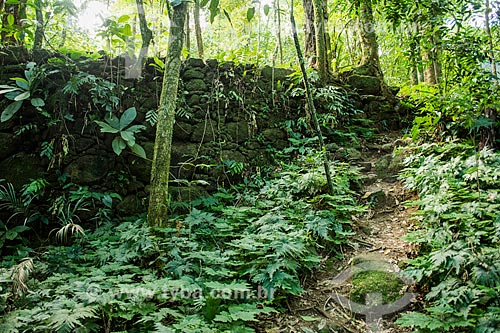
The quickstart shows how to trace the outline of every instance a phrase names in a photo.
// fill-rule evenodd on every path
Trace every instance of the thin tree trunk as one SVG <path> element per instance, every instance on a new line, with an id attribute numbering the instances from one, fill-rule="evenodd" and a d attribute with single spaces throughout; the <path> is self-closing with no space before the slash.
<path id="1" fill-rule="evenodd" d="M 314 20 L 314 24 L 316 45 L 317 67 L 318 72 L 320 81 L 324 84 L 326 84 L 329 78 L 329 72 L 328 49 L 327 42 L 328 40 L 326 32 L 327 13 L 326 12 L 326 0 L 313 0 Z"/>
<path id="2" fill-rule="evenodd" d="M 42 0 L 36 0 L 35 5 L 36 22 L 36 26 L 33 45 L 33 50 L 37 50 L 42 48 L 43 39 L 44 35 L 44 22 L 42 8 Z"/>
<path id="3" fill-rule="evenodd" d="M 187 11 L 187 3 L 183 1 L 178 5 L 172 7 L 170 34 L 168 44 L 168 50 L 165 65 L 164 75 L 158 113 L 158 118 L 151 175 L 151 188 L 148 211 L 148 224 L 151 226 L 158 226 L 163 227 L 168 224 L 168 210 L 169 202 L 168 187 L 171 153 L 173 128 L 175 121 L 176 104 L 181 64 L 181 53 L 183 45 L 185 24 Z"/>
<path id="4" fill-rule="evenodd" d="M 425 50 L 423 54 L 423 59 L 425 68 L 424 71 L 424 79 L 426 83 L 433 85 L 437 84 L 436 71 L 435 72 L 434 57 L 433 52 L 430 50 Z"/>
<path id="5" fill-rule="evenodd" d="M 411 64 L 410 71 L 410 82 L 411 86 L 413 86 L 418 85 L 419 81 L 418 74 L 418 69 L 416 65 L 415 64 Z"/>
<path id="6" fill-rule="evenodd" d="M 307 103 L 313 122 L 314 128 L 319 139 L 319 147 L 323 154 L 323 164 L 327 181 L 328 186 L 330 195 L 334 195 L 334 189 L 329 166 L 322 134 L 320 126 L 317 117 L 316 111 L 312 97 L 311 92 L 310 86 L 305 67 L 304 57 L 303 56 L 300 47 L 295 20 L 293 12 L 293 0 L 291 2 L 290 18 L 294 43 L 303 79 L 306 92 L 306 97 Z"/>
<path id="7" fill-rule="evenodd" d="M 418 41 L 416 36 L 412 35 L 412 33 L 408 31 L 407 36 L 407 37 L 410 41 L 409 46 L 409 52 L 410 74 L 410 81 L 412 86 L 417 85 L 419 82 L 419 76 L 418 69 L 419 63 L 418 58 L 419 60 L 418 54 L 419 56 L 418 45 Z"/>
<path id="8" fill-rule="evenodd" d="M 185 23 L 185 44 L 187 52 L 187 53 L 186 57 L 189 58 L 191 57 L 190 51 L 191 47 L 191 41 L 190 24 L 189 5 L 188 6 Z"/>
<path id="9" fill-rule="evenodd" d="M 283 64 L 283 49 L 281 33 L 281 14 L 279 0 L 275 0 L 275 13 L 277 20 L 277 26 L 278 24 L 277 31 L 278 44 L 280 60 L 280 64 Z"/>
<path id="10" fill-rule="evenodd" d="M 421 42 L 425 42 L 426 44 L 423 48 L 423 52 L 422 57 L 424 69 L 424 81 L 430 85 L 434 85 L 438 84 L 440 68 L 436 63 L 437 62 L 436 41 L 436 36 L 434 30 L 435 24 L 428 24 L 424 30 L 424 38 L 421 38 Z"/>
<path id="11" fill-rule="evenodd" d="M 441 37 L 439 31 L 437 31 L 433 33 L 432 41 L 433 43 L 433 53 L 432 51 L 433 59 L 433 63 L 435 74 L 436 79 L 436 83 L 440 83 L 441 82 L 442 72 L 442 67 L 441 63 L 438 58 L 438 56 L 440 53 L 439 47 L 441 43 Z"/>
<path id="12" fill-rule="evenodd" d="M 195 0 L 194 3 L 194 15 L 195 33 L 197 46 L 198 56 L 201 59 L 205 58 L 204 57 L 204 51 L 202 35 L 200 20 L 200 7 L 199 0 Z"/>
<path id="13" fill-rule="evenodd" d="M 142 43 L 139 55 L 134 65 L 132 70 L 127 77 L 134 78 L 140 77 L 142 70 L 144 59 L 147 57 L 150 44 L 153 38 L 153 34 L 151 30 L 148 26 L 144 7 L 143 0 L 136 0 L 139 21 Z"/>

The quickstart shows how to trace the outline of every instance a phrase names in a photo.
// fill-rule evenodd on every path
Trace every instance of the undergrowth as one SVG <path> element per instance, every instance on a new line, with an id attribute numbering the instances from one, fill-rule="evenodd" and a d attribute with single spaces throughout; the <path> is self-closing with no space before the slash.
<path id="1" fill-rule="evenodd" d="M 453 142 L 440 145 L 426 144 L 416 149 L 406 161 L 407 168 L 402 172 L 407 188 L 418 192 L 420 198 L 411 204 L 418 206 L 416 218 L 421 227 L 407 236 L 407 240 L 421 244 L 420 256 L 410 261 L 406 273 L 416 280 L 426 292 L 424 307 L 421 312 L 412 312 L 405 315 L 396 322 L 400 325 L 415 328 L 415 332 L 466 332 L 491 333 L 500 331 L 500 158 L 500 154 L 487 149 L 476 152 L 473 147 Z"/>
<path id="2" fill-rule="evenodd" d="M 126 332 L 253 332 L 260 315 L 280 310 L 284 298 L 302 292 L 301 282 L 319 263 L 321 254 L 340 255 L 339 246 L 347 241 L 350 234 L 351 216 L 364 210 L 357 203 L 351 187 L 360 177 L 358 171 L 346 164 L 338 163 L 332 165 L 336 192 L 332 195 L 326 194 L 326 183 L 318 154 L 298 158 L 295 164 L 284 164 L 267 180 L 256 175 L 251 181 L 193 202 L 188 214 L 174 216 L 171 228 L 150 229 L 141 216 L 120 221 L 102 222 L 95 230 L 74 234 L 71 245 L 46 247 L 32 252 L 30 258 L 3 261 L 0 276 L 2 284 L 0 291 L 0 332 Z"/>

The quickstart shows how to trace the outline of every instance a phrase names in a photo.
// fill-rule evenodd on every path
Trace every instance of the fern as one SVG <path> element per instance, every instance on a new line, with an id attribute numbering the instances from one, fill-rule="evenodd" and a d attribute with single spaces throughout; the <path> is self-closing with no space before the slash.
<path id="1" fill-rule="evenodd" d="M 476 153 L 473 148 L 453 142 L 443 145 L 427 144 L 417 148 L 413 147 L 416 151 L 406 159 L 407 168 L 402 172 L 407 187 L 419 192 L 420 199 L 413 203 L 419 207 L 418 217 L 422 230 L 408 237 L 423 244 L 421 256 L 410 261 L 406 272 L 421 283 L 426 284 L 429 291 L 426 296 L 428 304 L 423 313 L 411 313 L 403 316 L 398 322 L 402 325 L 419 327 L 422 332 L 437 330 L 444 332 L 475 327 L 475 332 L 499 329 L 498 322 L 492 321 L 487 309 L 499 307 L 498 301 L 500 278 L 498 263 L 500 258 L 498 252 L 499 241 L 497 225 L 499 204 L 497 190 L 500 185 L 498 169 L 500 165 L 500 154 L 487 150 Z"/>
<path id="2" fill-rule="evenodd" d="M 155 110 L 148 110 L 146 113 L 145 120 L 146 118 L 146 122 L 148 122 L 151 127 L 155 127 L 157 123 L 158 119 L 157 111 Z"/>
<path id="3" fill-rule="evenodd" d="M 75 328 L 84 326 L 84 320 L 93 318 L 97 318 L 96 312 L 97 308 L 94 306 L 90 307 L 75 303 L 74 301 L 68 300 L 63 302 L 59 301 L 53 305 L 57 306 L 53 310 L 52 314 L 47 321 L 49 327 L 58 332 L 72 332 Z"/>

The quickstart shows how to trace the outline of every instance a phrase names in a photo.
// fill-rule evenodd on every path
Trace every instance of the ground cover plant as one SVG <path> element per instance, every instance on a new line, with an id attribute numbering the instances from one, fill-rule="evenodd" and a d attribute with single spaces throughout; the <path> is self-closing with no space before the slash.
<path id="1" fill-rule="evenodd" d="M 13 252 L 13 242 L 2 260 L 0 302 L 1 319 L 0 328 L 1 332 L 121 332 L 251 332 L 258 315 L 279 311 L 287 295 L 297 295 L 302 291 L 301 282 L 320 262 L 322 253 L 340 257 L 339 246 L 348 240 L 352 215 L 362 211 L 351 188 L 360 178 L 358 171 L 341 162 L 332 165 L 336 191 L 334 195 L 326 194 L 326 182 L 317 153 L 298 157 L 295 164 L 282 164 L 268 179 L 254 175 L 253 180 L 193 202 L 189 213 L 175 214 L 176 228 L 152 228 L 147 226 L 144 216 L 131 217 L 121 221 L 100 219 L 97 229 L 74 234 L 69 243 Z M 10 241 L 15 240 L 14 234 L 25 230 L 9 229 L 3 225 Z"/>
<path id="2" fill-rule="evenodd" d="M 500 154 L 490 149 L 477 150 L 472 146 L 455 142 L 448 142 L 443 144 L 425 144 L 415 149 L 412 155 L 405 160 L 406 168 L 402 173 L 406 186 L 419 194 L 419 199 L 410 204 L 418 206 L 418 210 L 415 217 L 419 224 L 418 230 L 409 233 L 406 239 L 421 244 L 420 256 L 409 261 L 406 273 L 421 285 L 426 296 L 421 311 L 408 313 L 398 320 L 399 325 L 415 328 L 415 332 L 498 332 L 500 325 L 500 247 L 499 181 Z"/>

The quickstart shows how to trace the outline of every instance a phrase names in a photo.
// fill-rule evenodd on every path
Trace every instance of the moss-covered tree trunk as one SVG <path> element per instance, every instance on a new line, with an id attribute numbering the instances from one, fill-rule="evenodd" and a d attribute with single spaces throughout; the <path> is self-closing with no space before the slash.
<path id="1" fill-rule="evenodd" d="M 190 25 L 189 4 L 188 7 L 185 22 L 185 48 L 187 52 L 186 57 L 187 58 L 189 59 L 191 56 L 190 49 L 191 51 L 191 36 Z"/>
<path id="2" fill-rule="evenodd" d="M 34 37 L 33 48 L 33 50 L 38 50 L 42 48 L 43 41 L 44 35 L 44 22 L 42 8 L 42 1 L 40 0 L 36 0 L 35 3 L 36 26 Z"/>
<path id="3" fill-rule="evenodd" d="M 175 114 L 179 77 L 181 66 L 181 53 L 183 45 L 185 24 L 187 9 L 187 2 L 183 2 L 172 7 L 171 22 L 167 56 L 165 62 L 165 66 L 163 82 L 158 113 L 158 118 L 151 175 L 151 188 L 148 212 L 148 224 L 152 226 L 158 226 L 163 227 L 167 225 L 168 221 L 168 206 L 169 202 L 168 187 L 171 152 L 173 128 L 175 121 Z"/>
<path id="4" fill-rule="evenodd" d="M 196 41 L 197 47 L 198 57 L 203 60 L 204 55 L 204 51 L 202 35 L 200 20 L 200 5 L 199 0 L 195 0 L 194 3 L 194 9 L 193 13 L 194 17 L 194 24 Z"/>
<path id="5" fill-rule="evenodd" d="M 314 16 L 314 24 L 316 45 L 317 67 L 318 72 L 320 80 L 324 85 L 328 82 L 329 74 L 328 43 L 328 39 L 326 29 L 327 20 L 328 16 L 327 11 L 327 5 L 326 0 L 313 0 Z"/>
<path id="6" fill-rule="evenodd" d="M 379 57 L 378 52 L 378 44 L 375 29 L 375 23 L 373 15 L 373 11 L 372 0 L 361 0 L 359 6 L 360 39 L 361 41 L 361 65 L 374 69 L 374 74 L 381 74 Z"/>

